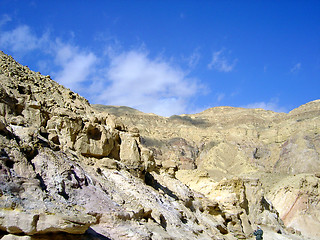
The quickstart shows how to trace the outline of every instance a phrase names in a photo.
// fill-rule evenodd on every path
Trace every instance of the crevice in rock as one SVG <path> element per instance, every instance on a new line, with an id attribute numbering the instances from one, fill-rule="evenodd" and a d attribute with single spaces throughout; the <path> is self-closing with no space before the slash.
<path id="1" fill-rule="evenodd" d="M 10 159 L 6 159 L 4 162 L 5 166 L 9 168 L 13 168 L 14 164 L 14 163 L 15 162 Z"/>
<path id="2" fill-rule="evenodd" d="M 111 240 L 111 239 L 100 234 L 95 231 L 91 228 L 89 228 L 84 235 L 86 237 L 87 235 L 88 239 L 103 240 Z"/>
<path id="3" fill-rule="evenodd" d="M 243 202 L 240 203 L 240 207 L 244 209 L 245 209 L 246 214 L 249 215 L 249 204 L 246 194 L 246 189 L 245 185 L 243 185 L 244 189 L 243 196 L 244 194 L 244 198 Z"/>
<path id="4" fill-rule="evenodd" d="M 71 181 L 72 179 L 72 174 L 77 182 L 77 185 L 73 186 L 73 187 L 82 189 L 82 185 L 88 186 L 88 182 L 85 176 L 84 175 L 84 179 L 79 178 L 75 171 L 73 170 L 75 169 L 70 169 L 72 170 L 68 171 L 67 179 Z M 84 181 L 84 185 L 83 183 Z"/>
<path id="5" fill-rule="evenodd" d="M 142 218 L 146 220 L 151 219 L 149 218 L 153 218 L 151 216 L 152 210 L 147 211 L 146 212 L 144 211 L 143 213 L 143 217 Z"/>
<path id="6" fill-rule="evenodd" d="M 40 136 L 45 137 L 43 138 L 48 139 L 49 133 L 44 131 L 39 131 Z"/>
<path id="7" fill-rule="evenodd" d="M 96 172 L 100 175 L 102 175 L 102 171 L 101 168 L 98 167 L 96 170 Z"/>
<path id="8" fill-rule="evenodd" d="M 113 159 L 120 161 L 120 147 L 121 141 L 119 137 L 119 140 L 116 141 L 113 148 L 107 157 Z M 118 141 L 120 142 L 117 142 Z"/>
<path id="9" fill-rule="evenodd" d="M 225 218 L 225 214 L 223 212 L 220 208 L 218 203 L 214 203 L 216 204 L 206 206 L 205 209 L 201 208 L 198 209 L 202 212 L 205 210 L 208 211 L 209 214 L 214 216 L 221 215 L 222 215 L 223 218 Z"/>
<path id="10" fill-rule="evenodd" d="M 191 197 L 186 201 L 185 200 L 184 205 L 188 208 L 193 212 L 197 211 L 196 210 L 193 205 L 193 200 L 195 200 Z"/>
<path id="11" fill-rule="evenodd" d="M 220 232 L 220 233 L 224 235 L 228 234 L 228 232 L 227 228 L 220 225 L 216 225 L 218 226 L 216 227 Z"/>
<path id="12" fill-rule="evenodd" d="M 40 186 L 42 190 L 43 191 L 47 192 L 47 187 L 43 179 L 40 175 L 41 174 L 37 173 L 36 178 L 37 179 L 40 181 Z"/>
<path id="13" fill-rule="evenodd" d="M 180 219 L 182 223 L 186 224 L 188 221 L 188 219 L 183 216 L 182 215 Z"/>
<path id="14" fill-rule="evenodd" d="M 161 213 L 160 216 L 160 224 L 165 230 L 167 227 L 167 222 L 163 215 Z"/>
<path id="15" fill-rule="evenodd" d="M 101 132 L 98 128 L 94 127 L 96 128 L 91 128 L 87 130 L 87 135 L 89 139 L 98 140 L 102 139 L 101 138 L 102 133 Z"/>
<path id="16" fill-rule="evenodd" d="M 25 106 L 20 104 L 16 104 L 14 107 L 14 111 L 16 115 L 22 115 L 22 111 L 24 110 Z"/>
<path id="17" fill-rule="evenodd" d="M 33 219 L 31 224 L 34 230 L 36 231 L 38 222 L 40 217 L 39 215 L 35 215 L 34 214 Z"/>
<path id="18" fill-rule="evenodd" d="M 31 163 L 31 165 L 33 165 L 32 161 L 39 153 L 38 149 L 36 148 L 27 147 L 25 148 L 21 148 L 21 150 L 24 154 L 29 163 Z"/>
<path id="19" fill-rule="evenodd" d="M 261 203 L 261 206 L 265 209 L 263 210 L 271 211 L 271 207 L 269 202 L 266 200 L 264 196 L 263 196 L 260 203 Z"/>
<path id="20" fill-rule="evenodd" d="M 28 94 L 29 92 L 27 88 L 21 85 L 19 85 L 17 89 L 20 94 Z"/>
<path id="21" fill-rule="evenodd" d="M 12 161 L 5 150 L 6 149 L 1 149 L 0 152 L 0 159 L 4 164 L 6 167 L 11 168 L 13 167 L 14 163 L 14 161 Z"/>
<path id="22" fill-rule="evenodd" d="M 52 137 L 51 140 L 55 145 L 60 145 L 60 142 L 59 137 L 60 136 L 56 135 Z"/>
<path id="23" fill-rule="evenodd" d="M 0 239 L 7 234 L 9 234 L 7 232 L 0 230 Z"/>
<path id="24" fill-rule="evenodd" d="M 62 196 L 65 200 L 68 200 L 69 199 L 69 195 L 64 191 L 66 190 L 63 190 L 57 193 Z"/>
<path id="25" fill-rule="evenodd" d="M 153 187 L 154 189 L 158 191 L 158 190 L 162 190 L 163 192 L 176 200 L 180 199 L 168 188 L 162 185 L 148 172 L 146 172 L 145 177 L 145 183 L 149 186 Z"/>

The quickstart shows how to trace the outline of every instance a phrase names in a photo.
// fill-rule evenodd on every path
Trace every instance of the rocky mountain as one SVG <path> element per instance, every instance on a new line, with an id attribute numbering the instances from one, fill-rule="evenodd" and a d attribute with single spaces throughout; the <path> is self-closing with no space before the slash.
<path id="1" fill-rule="evenodd" d="M 90 105 L 86 99 L 53 81 L 49 76 L 43 76 L 18 63 L 11 57 L 0 52 L 0 235 L 0 239 L 15 239 L 19 240 L 36 239 L 188 239 L 253 239 L 252 233 L 258 224 L 263 228 L 265 239 L 319 239 L 320 219 L 319 187 L 320 173 L 319 155 L 320 147 L 320 100 L 308 103 L 287 114 L 261 110 L 225 107 L 213 108 L 197 114 L 176 116 L 167 118 L 145 113 L 126 107 Z"/>
<path id="2" fill-rule="evenodd" d="M 216 107 L 197 114 L 176 116 L 168 118 L 134 112 L 129 112 L 124 108 L 120 112 L 121 107 L 105 107 L 101 105 L 93 106 L 97 109 L 118 116 L 125 125 L 138 128 L 140 132 L 142 145 L 153 150 L 155 161 L 170 174 L 188 186 L 194 191 L 201 193 L 211 200 L 223 205 L 234 201 L 233 205 L 240 204 L 238 209 L 241 213 L 241 203 L 243 196 L 237 192 L 236 186 L 240 185 L 244 194 L 248 199 L 248 193 L 254 184 L 260 184 L 263 191 L 263 199 L 272 204 L 287 228 L 294 232 L 300 232 L 305 238 L 320 239 L 320 230 L 319 180 L 320 174 L 320 100 L 316 100 L 291 111 L 289 114 L 266 111 L 262 109 L 250 109 L 226 107 Z M 250 219 L 250 222 L 258 222 L 262 217 L 253 210 L 255 220 Z M 249 213 L 249 218 L 254 216 Z"/>

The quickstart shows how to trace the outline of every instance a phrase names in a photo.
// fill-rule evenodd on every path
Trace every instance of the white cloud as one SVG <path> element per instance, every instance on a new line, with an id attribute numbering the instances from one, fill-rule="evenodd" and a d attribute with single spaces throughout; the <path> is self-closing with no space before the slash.
<path id="1" fill-rule="evenodd" d="M 294 65 L 290 70 L 291 73 L 295 73 L 299 71 L 301 68 L 301 63 L 298 63 Z"/>
<path id="2" fill-rule="evenodd" d="M 88 76 L 89 76 L 95 72 L 95 66 L 98 60 L 96 56 L 91 52 L 87 52 L 80 50 L 76 47 L 66 44 L 62 43 L 61 41 L 57 41 L 54 52 L 55 58 L 55 63 L 60 69 L 56 72 L 52 74 L 54 76 L 55 80 L 64 85 L 76 91 L 80 92 L 81 88 L 80 84 L 88 80 Z"/>
<path id="3" fill-rule="evenodd" d="M 21 54 L 43 47 L 43 44 L 48 40 L 48 36 L 47 34 L 43 34 L 40 38 L 31 32 L 31 30 L 28 26 L 24 25 L 22 25 L 10 31 L 1 31 L 0 42 L 0 46 L 3 48 L 7 48 L 11 49 L 14 53 Z"/>
<path id="4" fill-rule="evenodd" d="M 49 73 L 54 77 L 56 81 L 77 92 L 81 92 L 81 88 L 80 83 L 85 82 L 90 74 L 94 72 L 94 66 L 97 61 L 97 57 L 91 52 L 86 52 L 68 44 L 64 43 L 59 39 L 55 41 L 51 40 L 48 32 L 44 33 L 40 37 L 33 33 L 29 26 L 25 25 L 21 25 L 10 31 L 1 31 L 0 40 L 0 46 L 3 48 L 9 49 L 18 55 L 25 54 L 37 50 L 42 52 L 54 59 L 54 62 L 50 60 L 39 61 L 39 66 L 41 66 L 52 72 Z M 52 68 L 56 69 L 53 72 Z M 10 20 L 6 19 L 4 20 L 8 21 Z"/>
<path id="5" fill-rule="evenodd" d="M 232 63 L 228 60 L 224 53 L 224 52 L 223 48 L 222 50 L 213 53 L 213 54 L 211 62 L 208 64 L 208 68 L 210 69 L 214 69 L 221 72 L 231 72 L 234 68 L 236 64 L 237 60 L 236 59 L 232 61 Z"/>
<path id="6" fill-rule="evenodd" d="M 186 61 L 189 68 L 195 68 L 198 64 L 200 60 L 201 56 L 199 52 L 199 48 L 195 49 L 191 55 L 191 56 L 184 58 L 185 62 Z"/>
<path id="7" fill-rule="evenodd" d="M 145 112 L 152 112 L 160 115 L 167 116 L 184 113 L 186 112 L 188 98 L 192 96 L 196 93 L 198 88 L 193 80 L 187 78 L 186 73 L 181 69 L 173 67 L 170 63 L 160 59 L 150 59 L 147 53 L 139 50 L 134 50 L 115 55 L 110 56 L 111 62 L 107 72 L 107 76 L 108 84 L 103 83 L 107 88 L 101 93 L 95 101 L 102 102 L 106 104 L 121 105 L 133 107 Z"/>
<path id="8" fill-rule="evenodd" d="M 165 116 L 169 116 L 175 114 L 187 113 L 189 109 L 187 108 L 189 99 L 196 94 L 200 88 L 196 83 L 195 79 L 188 78 L 188 72 L 176 66 L 169 61 L 159 58 L 155 59 L 151 59 L 146 52 L 140 49 L 119 53 L 110 46 L 108 52 L 101 51 L 98 55 L 93 52 L 68 43 L 60 39 L 54 39 L 49 33 L 38 36 L 27 25 L 22 25 L 10 31 L 1 31 L 0 40 L 0 45 L 6 49 L 12 51 L 17 55 L 29 53 L 32 53 L 36 50 L 42 57 L 38 62 L 39 66 L 43 67 L 56 81 L 86 97 L 93 103 L 130 106 L 145 112 L 150 112 Z M 190 64 L 195 64 L 197 60 L 196 54 L 190 60 Z"/>
<path id="9" fill-rule="evenodd" d="M 241 107 L 248 108 L 259 108 L 267 110 L 270 110 L 276 112 L 288 112 L 288 110 L 284 107 L 279 106 L 278 103 L 278 99 L 271 99 L 270 101 L 266 102 L 257 102 L 245 105 Z"/>
<path id="10" fill-rule="evenodd" d="M 6 24 L 6 23 L 11 21 L 12 20 L 10 16 L 6 14 L 5 14 L 1 17 L 0 22 L 0 27 Z"/>
<path id="11" fill-rule="evenodd" d="M 225 98 L 225 94 L 223 93 L 218 93 L 217 96 L 217 101 L 220 102 Z"/>

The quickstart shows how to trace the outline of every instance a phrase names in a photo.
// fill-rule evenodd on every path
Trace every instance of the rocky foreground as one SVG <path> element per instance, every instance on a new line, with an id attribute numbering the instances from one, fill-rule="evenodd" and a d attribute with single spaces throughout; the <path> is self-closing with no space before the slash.
<path id="1" fill-rule="evenodd" d="M 286 114 L 275 113 L 270 111 L 224 107 L 209 109 L 199 114 L 176 116 L 165 118 L 122 107 L 91 106 L 86 99 L 51 80 L 50 76 L 43 76 L 18 63 L 0 51 L 0 235 L 1 239 L 27 240 L 32 239 L 200 239 L 253 239 L 252 232 L 259 224 L 265 232 L 265 239 L 320 239 L 320 217 L 319 189 L 320 173 L 320 101 L 311 102 Z"/>

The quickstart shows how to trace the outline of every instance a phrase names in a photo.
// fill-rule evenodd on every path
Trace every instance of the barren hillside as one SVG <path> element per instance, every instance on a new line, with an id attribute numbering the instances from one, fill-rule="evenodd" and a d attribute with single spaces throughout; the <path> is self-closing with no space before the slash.
<path id="1" fill-rule="evenodd" d="M 320 175 L 319 152 L 320 143 L 319 130 L 319 100 L 306 104 L 288 114 L 282 114 L 256 109 L 245 109 L 225 107 L 209 109 L 199 114 L 176 116 L 166 118 L 144 113 L 125 107 L 91 106 L 87 100 L 53 81 L 49 76 L 43 76 L 18 63 L 11 57 L 0 52 L 0 229 L 1 240 L 14 239 L 20 240 L 35 239 L 225 239 L 253 239 L 252 231 L 260 224 L 267 239 L 319 239 L 319 179 Z"/>
<path id="2" fill-rule="evenodd" d="M 221 183 L 231 182 L 237 179 L 244 181 L 255 179 L 262 183 L 262 187 L 267 198 L 275 207 L 286 226 L 305 235 L 316 239 L 320 237 L 319 198 L 320 158 L 320 100 L 315 100 L 296 109 L 287 114 L 268 111 L 261 109 L 250 109 L 226 107 L 216 107 L 197 114 L 176 116 L 167 118 L 139 112 L 129 111 L 122 107 L 112 107 L 94 106 L 95 108 L 115 115 L 130 128 L 136 127 L 141 135 L 141 143 L 152 150 L 157 164 L 163 169 L 180 180 L 192 189 L 203 194 L 212 200 L 227 201 L 222 195 L 226 194 L 218 188 Z"/>

